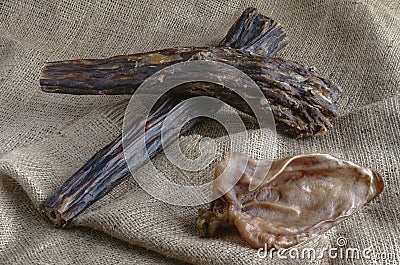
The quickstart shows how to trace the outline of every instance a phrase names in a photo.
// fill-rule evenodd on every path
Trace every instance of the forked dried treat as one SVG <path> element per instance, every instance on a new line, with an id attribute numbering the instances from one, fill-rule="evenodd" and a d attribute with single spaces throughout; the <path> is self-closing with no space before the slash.
<path id="1" fill-rule="evenodd" d="M 240 69 L 255 81 L 270 104 L 278 128 L 282 132 L 297 138 L 323 134 L 332 126 L 332 121 L 337 115 L 337 101 L 341 90 L 329 80 L 317 75 L 313 69 L 299 63 L 271 57 L 286 45 L 285 34 L 280 25 L 271 19 L 257 12 L 256 8 L 248 8 L 231 28 L 226 36 L 217 47 L 199 47 L 173 48 L 150 52 L 102 59 L 75 60 L 47 63 L 43 66 L 40 82 L 42 90 L 46 92 L 81 95 L 96 94 L 133 94 L 146 79 L 161 69 L 176 63 L 192 60 L 205 60 L 222 62 Z M 99 199 L 131 174 L 124 159 L 121 136 L 98 152 L 42 204 L 42 210 L 56 225 L 65 226 L 71 223 L 73 219 L 91 204 Z M 136 132 L 138 126 L 133 126 L 128 134 L 132 136 L 132 143 L 147 138 L 150 146 L 149 157 L 153 157 L 164 148 L 159 140 L 162 124 L 168 112 L 185 99 L 201 95 L 214 97 L 222 100 L 239 110 L 254 116 L 252 111 L 242 98 L 228 88 L 209 83 L 197 82 L 184 84 L 171 90 L 148 118 L 143 117 L 138 120 L 138 124 L 147 123 L 147 136 Z M 133 169 L 141 167 L 145 162 L 132 144 L 127 150 L 137 161 Z M 187 108 L 180 111 L 182 117 L 194 115 L 197 110 Z M 204 119 L 194 119 L 187 127 L 192 127 Z M 158 93 L 161 91 L 148 91 L 148 93 Z M 257 97 L 253 97 L 254 101 L 259 101 Z M 249 88 L 243 87 L 244 92 Z"/>
<path id="2" fill-rule="evenodd" d="M 326 154 L 314 154 L 300 155 L 272 162 L 265 160 L 253 160 L 242 154 L 231 153 L 215 167 L 215 179 L 226 170 L 231 174 L 240 174 L 239 167 L 245 167 L 245 171 L 231 190 L 222 197 L 213 202 L 208 210 L 200 209 L 197 223 L 201 236 L 209 237 L 213 235 L 219 226 L 225 226 L 234 225 L 243 238 L 254 248 L 272 247 L 279 248 L 288 248 L 322 233 L 348 218 L 363 206 L 380 194 L 384 186 L 382 177 L 376 172 L 356 164 L 336 158 Z M 253 178 L 265 177 L 262 182 L 255 190 L 249 190 L 249 186 Z M 218 191 L 234 177 L 227 180 L 215 182 L 214 188 Z"/>

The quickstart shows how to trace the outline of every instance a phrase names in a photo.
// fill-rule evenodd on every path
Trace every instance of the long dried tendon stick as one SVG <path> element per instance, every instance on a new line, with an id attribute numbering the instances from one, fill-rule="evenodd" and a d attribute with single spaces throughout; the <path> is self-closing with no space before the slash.
<path id="1" fill-rule="evenodd" d="M 130 176 L 130 170 L 135 170 L 142 166 L 157 154 L 164 148 L 171 143 L 175 135 L 189 131 L 194 126 L 206 118 L 202 117 L 198 117 L 185 124 L 182 128 L 168 127 L 168 124 L 163 123 L 165 118 L 169 115 L 173 115 L 178 119 L 184 119 L 189 115 L 195 115 L 202 110 L 192 108 L 186 104 L 176 106 L 182 99 L 165 95 L 156 106 L 154 110 L 149 117 L 145 117 L 139 116 L 136 120 L 132 121 L 133 127 L 122 138 L 122 135 L 98 152 L 54 193 L 42 204 L 42 211 L 56 226 L 66 226 L 79 214 L 86 208 L 94 202 L 98 200 L 127 177 Z M 164 134 L 164 147 L 161 143 L 161 133 L 163 129 L 169 130 L 169 134 Z M 127 165 L 124 154 L 128 154 L 135 159 L 130 159 L 130 167 Z M 221 105 L 217 104 L 213 106 L 206 106 L 213 111 L 217 111 Z M 142 130 L 144 124 L 146 129 L 144 135 Z M 123 141 L 126 141 L 127 145 L 123 145 Z M 144 142 L 147 146 L 142 146 Z"/>
<path id="2" fill-rule="evenodd" d="M 254 9 L 250 8 L 246 10 L 228 33 L 224 39 L 217 48 L 199 47 L 174 48 L 138 54 L 112 57 L 107 59 L 77 60 L 48 63 L 43 67 L 40 83 L 43 91 L 57 93 L 78 94 L 133 94 L 139 85 L 151 75 L 167 66 L 180 62 L 191 60 L 211 60 L 225 63 L 239 69 L 251 77 L 260 87 L 264 95 L 271 104 L 274 116 L 279 130 L 295 138 L 307 137 L 322 134 L 332 127 L 332 121 L 337 115 L 337 101 L 341 90 L 332 82 L 316 74 L 314 70 L 303 64 L 287 60 L 270 57 L 286 45 L 285 36 L 279 24 L 260 14 Z M 235 102 L 241 102 L 233 106 L 241 111 L 252 114 L 248 107 L 238 95 L 232 92 L 223 90 L 217 84 L 207 85 L 198 82 L 196 85 L 183 85 L 178 91 L 186 96 L 195 95 L 213 96 L 221 99 L 228 98 Z"/>

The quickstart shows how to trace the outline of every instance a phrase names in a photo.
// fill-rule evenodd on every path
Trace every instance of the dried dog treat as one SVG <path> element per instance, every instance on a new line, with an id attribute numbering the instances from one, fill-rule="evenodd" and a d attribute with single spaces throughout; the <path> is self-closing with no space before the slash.
<path id="1" fill-rule="evenodd" d="M 277 58 L 268 57 L 251 54 L 238 50 L 227 48 L 217 48 L 197 53 L 192 59 L 207 60 L 225 63 L 235 67 L 245 73 L 253 79 L 259 87 L 271 106 L 278 130 L 296 138 L 308 137 L 315 135 L 324 134 L 332 125 L 331 121 L 337 116 L 337 101 L 341 92 L 340 89 L 329 80 L 317 76 L 313 70 L 302 64 Z M 251 115 L 253 114 L 246 104 L 235 105 L 231 104 L 236 108 Z M 219 95 L 221 89 L 217 89 L 212 95 L 222 99 Z M 228 96 L 229 99 L 236 99 L 236 94 Z M 197 91 L 195 87 L 190 90 L 194 95 Z"/>
<path id="2" fill-rule="evenodd" d="M 197 53 L 209 49 L 206 47 L 188 47 L 184 48 L 178 47 L 144 53 L 117 56 L 105 59 L 72 60 L 46 63 L 43 67 L 40 82 L 43 91 L 47 92 L 83 95 L 88 94 L 132 94 L 142 82 L 151 75 L 163 68 L 170 65 L 188 60 Z M 265 56 L 273 56 L 284 47 L 288 44 L 285 39 L 286 35 L 283 31 L 280 25 L 273 20 L 261 14 L 254 8 L 251 7 L 246 9 L 229 31 L 225 38 L 220 42 L 219 47 L 228 47 Z"/>
<path id="3" fill-rule="evenodd" d="M 270 58 L 286 45 L 285 36 L 279 24 L 260 14 L 253 8 L 248 8 L 233 26 L 219 46 L 215 48 L 192 47 L 188 48 L 175 48 L 132 55 L 118 56 L 106 59 L 82 60 L 77 60 L 48 63 L 43 67 L 40 82 L 43 91 L 48 92 L 76 94 L 133 94 L 139 85 L 150 76 L 165 67 L 180 62 L 192 60 L 203 60 L 220 62 L 233 66 L 247 74 L 256 82 L 271 105 L 278 130 L 296 138 L 306 137 L 323 134 L 332 126 L 332 121 L 337 115 L 337 101 L 341 90 L 329 80 L 318 76 L 313 69 L 305 65 L 291 61 L 277 58 Z M 253 115 L 249 107 L 240 96 L 225 88 L 211 83 L 189 83 L 176 88 L 175 93 L 186 96 L 202 95 L 215 97 L 225 101 L 240 111 Z"/>
<path id="4" fill-rule="evenodd" d="M 162 150 L 161 137 L 161 131 L 164 126 L 170 133 L 164 135 L 164 144 L 169 144 L 174 138 L 174 134 L 185 133 L 198 123 L 206 118 L 199 116 L 187 123 L 182 128 L 168 127 L 168 124 L 161 122 L 169 115 L 173 115 L 178 119 L 185 119 L 188 114 L 194 114 L 195 116 L 203 110 L 199 108 L 192 109 L 188 104 L 178 105 L 181 99 L 177 97 L 172 97 L 167 94 L 165 94 L 154 107 L 149 117 L 142 117 L 139 115 L 136 120 L 132 121 L 133 127 L 124 135 L 125 139 L 121 135 L 111 143 L 99 151 L 89 160 L 54 193 L 41 205 L 42 211 L 56 226 L 66 226 L 89 205 L 98 200 L 127 177 L 130 176 L 130 170 L 134 170 L 140 167 Z M 220 106 L 217 104 L 212 106 L 204 105 L 204 108 L 211 109 L 211 111 L 217 111 Z M 125 159 L 125 154 L 133 157 L 129 168 Z M 143 132 L 141 124 L 146 124 L 146 130 Z M 130 145 L 123 145 L 123 140 Z M 146 143 L 146 149 L 142 144 Z"/>
<path id="5" fill-rule="evenodd" d="M 222 197 L 213 202 L 208 210 L 200 209 L 197 224 L 201 235 L 207 237 L 213 235 L 219 226 L 234 225 L 240 234 L 248 243 L 253 248 L 273 247 L 278 248 L 287 248 L 320 234 L 348 218 L 363 206 L 380 194 L 384 186 L 382 177 L 376 172 L 356 164 L 336 158 L 326 154 L 314 154 L 300 155 L 272 162 L 265 160 L 253 160 L 244 155 L 236 153 L 231 153 L 215 167 L 215 179 L 226 170 L 231 174 L 240 174 L 238 168 L 245 166 L 245 170 L 238 181 L 231 190 Z M 250 183 L 254 177 L 260 177 L 260 173 L 265 178 L 255 190 L 249 190 Z M 215 181 L 214 188 L 218 191 L 225 185 L 231 184 L 221 181 Z M 270 171 L 266 170 L 270 165 Z"/>
<path id="6" fill-rule="evenodd" d="M 318 76 L 313 70 L 302 64 L 271 57 L 286 45 L 285 34 L 279 24 L 260 14 L 253 8 L 248 8 L 231 28 L 226 36 L 216 48 L 193 47 L 185 48 L 174 48 L 132 55 L 125 55 L 104 59 L 76 60 L 46 63 L 42 70 L 40 84 L 43 91 L 48 92 L 80 95 L 97 94 L 133 94 L 143 81 L 153 74 L 169 65 L 190 60 L 206 60 L 223 62 L 238 68 L 250 76 L 260 87 L 263 93 L 270 103 L 278 128 L 295 137 L 304 137 L 325 133 L 332 125 L 331 121 L 337 116 L 337 99 L 341 91 L 331 81 Z M 56 224 L 62 226 L 68 225 L 74 218 L 92 203 L 96 201 L 130 175 L 123 154 L 121 135 L 118 138 L 98 152 L 42 204 L 42 211 Z M 160 126 L 164 120 L 166 112 L 172 109 L 174 105 L 189 97 L 203 95 L 219 98 L 241 111 L 254 115 L 248 105 L 237 95 L 228 88 L 209 83 L 196 82 L 184 84 L 173 89 L 160 103 L 161 109 L 156 108 L 151 116 L 139 118 L 138 123 L 149 122 L 145 136 L 135 132 L 135 125 L 129 133 L 133 142 L 145 138 L 151 146 L 149 156 L 154 157 L 163 147 L 158 139 L 161 132 Z M 141 166 L 146 162 L 141 159 L 142 154 L 131 153 L 138 159 L 134 169 Z M 191 112 L 195 114 L 196 110 L 183 109 L 181 115 Z M 189 127 L 203 119 L 192 120 Z"/>

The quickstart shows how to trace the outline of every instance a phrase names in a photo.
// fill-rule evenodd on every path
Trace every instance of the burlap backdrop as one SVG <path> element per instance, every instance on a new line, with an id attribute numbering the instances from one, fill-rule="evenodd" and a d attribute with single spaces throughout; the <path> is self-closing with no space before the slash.
<path id="1" fill-rule="evenodd" d="M 398 1 L 363 0 L 355 1 L 324 0 L 268 1 L 216 1 L 198 0 L 132 1 L 14 1 L 0 0 L 0 7 L 0 196 L 0 264 L 120 264 L 191 263 L 240 264 L 269 263 L 269 260 L 259 260 L 256 253 L 234 232 L 225 232 L 215 239 L 199 239 L 196 233 L 195 222 L 197 207 L 174 207 L 153 199 L 138 187 L 132 179 L 124 183 L 78 218 L 77 224 L 84 227 L 61 230 L 52 227 L 37 210 L 39 204 L 98 150 L 120 133 L 126 96 L 77 96 L 42 93 L 37 82 L 43 62 L 79 58 L 98 58 L 179 46 L 204 46 L 216 44 L 235 20 L 247 6 L 255 6 L 283 24 L 291 43 L 279 56 L 316 66 L 321 74 L 331 78 L 343 88 L 344 95 L 341 100 L 340 115 L 334 128 L 325 136 L 299 140 L 279 136 L 277 158 L 301 153 L 325 152 L 374 168 L 383 174 L 386 186 L 382 195 L 349 220 L 308 244 L 320 247 L 336 244 L 336 237 L 343 236 L 348 240 L 348 246 L 362 249 L 373 245 L 375 252 L 398 253 L 400 220 L 398 215 L 400 162 L 399 134 L 400 128 L 400 65 L 400 6 Z M 257 131 L 251 131 L 253 139 L 248 151 L 258 158 L 264 154 L 262 135 Z M 179 171 L 168 166 L 166 159 L 159 157 L 156 163 L 170 170 L 169 175 L 179 175 Z M 185 139 L 183 143 L 187 150 L 195 150 L 194 144 L 199 137 L 193 136 Z M 218 133 L 214 124 L 209 124 L 199 130 Z M 217 138 L 221 154 L 224 149 L 227 138 Z M 324 259 L 321 263 L 345 264 L 343 260 Z M 372 264 L 371 260 L 360 260 L 359 263 Z"/>

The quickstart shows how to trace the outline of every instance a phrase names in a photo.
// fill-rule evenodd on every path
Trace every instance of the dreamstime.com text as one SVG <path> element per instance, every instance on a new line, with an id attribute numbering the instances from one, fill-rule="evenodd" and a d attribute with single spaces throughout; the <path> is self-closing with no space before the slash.
<path id="1" fill-rule="evenodd" d="M 400 256 L 399 251 L 376 251 L 374 247 L 370 246 L 366 248 L 348 247 L 347 244 L 347 239 L 343 237 L 339 237 L 336 241 L 336 246 L 329 246 L 320 248 L 306 247 L 294 247 L 286 249 L 278 249 L 272 248 L 268 250 L 267 246 L 258 249 L 257 253 L 258 259 L 273 259 L 288 260 L 292 259 L 301 260 L 312 260 L 333 259 L 358 260 L 362 259 L 374 261 L 400 261 Z"/>

